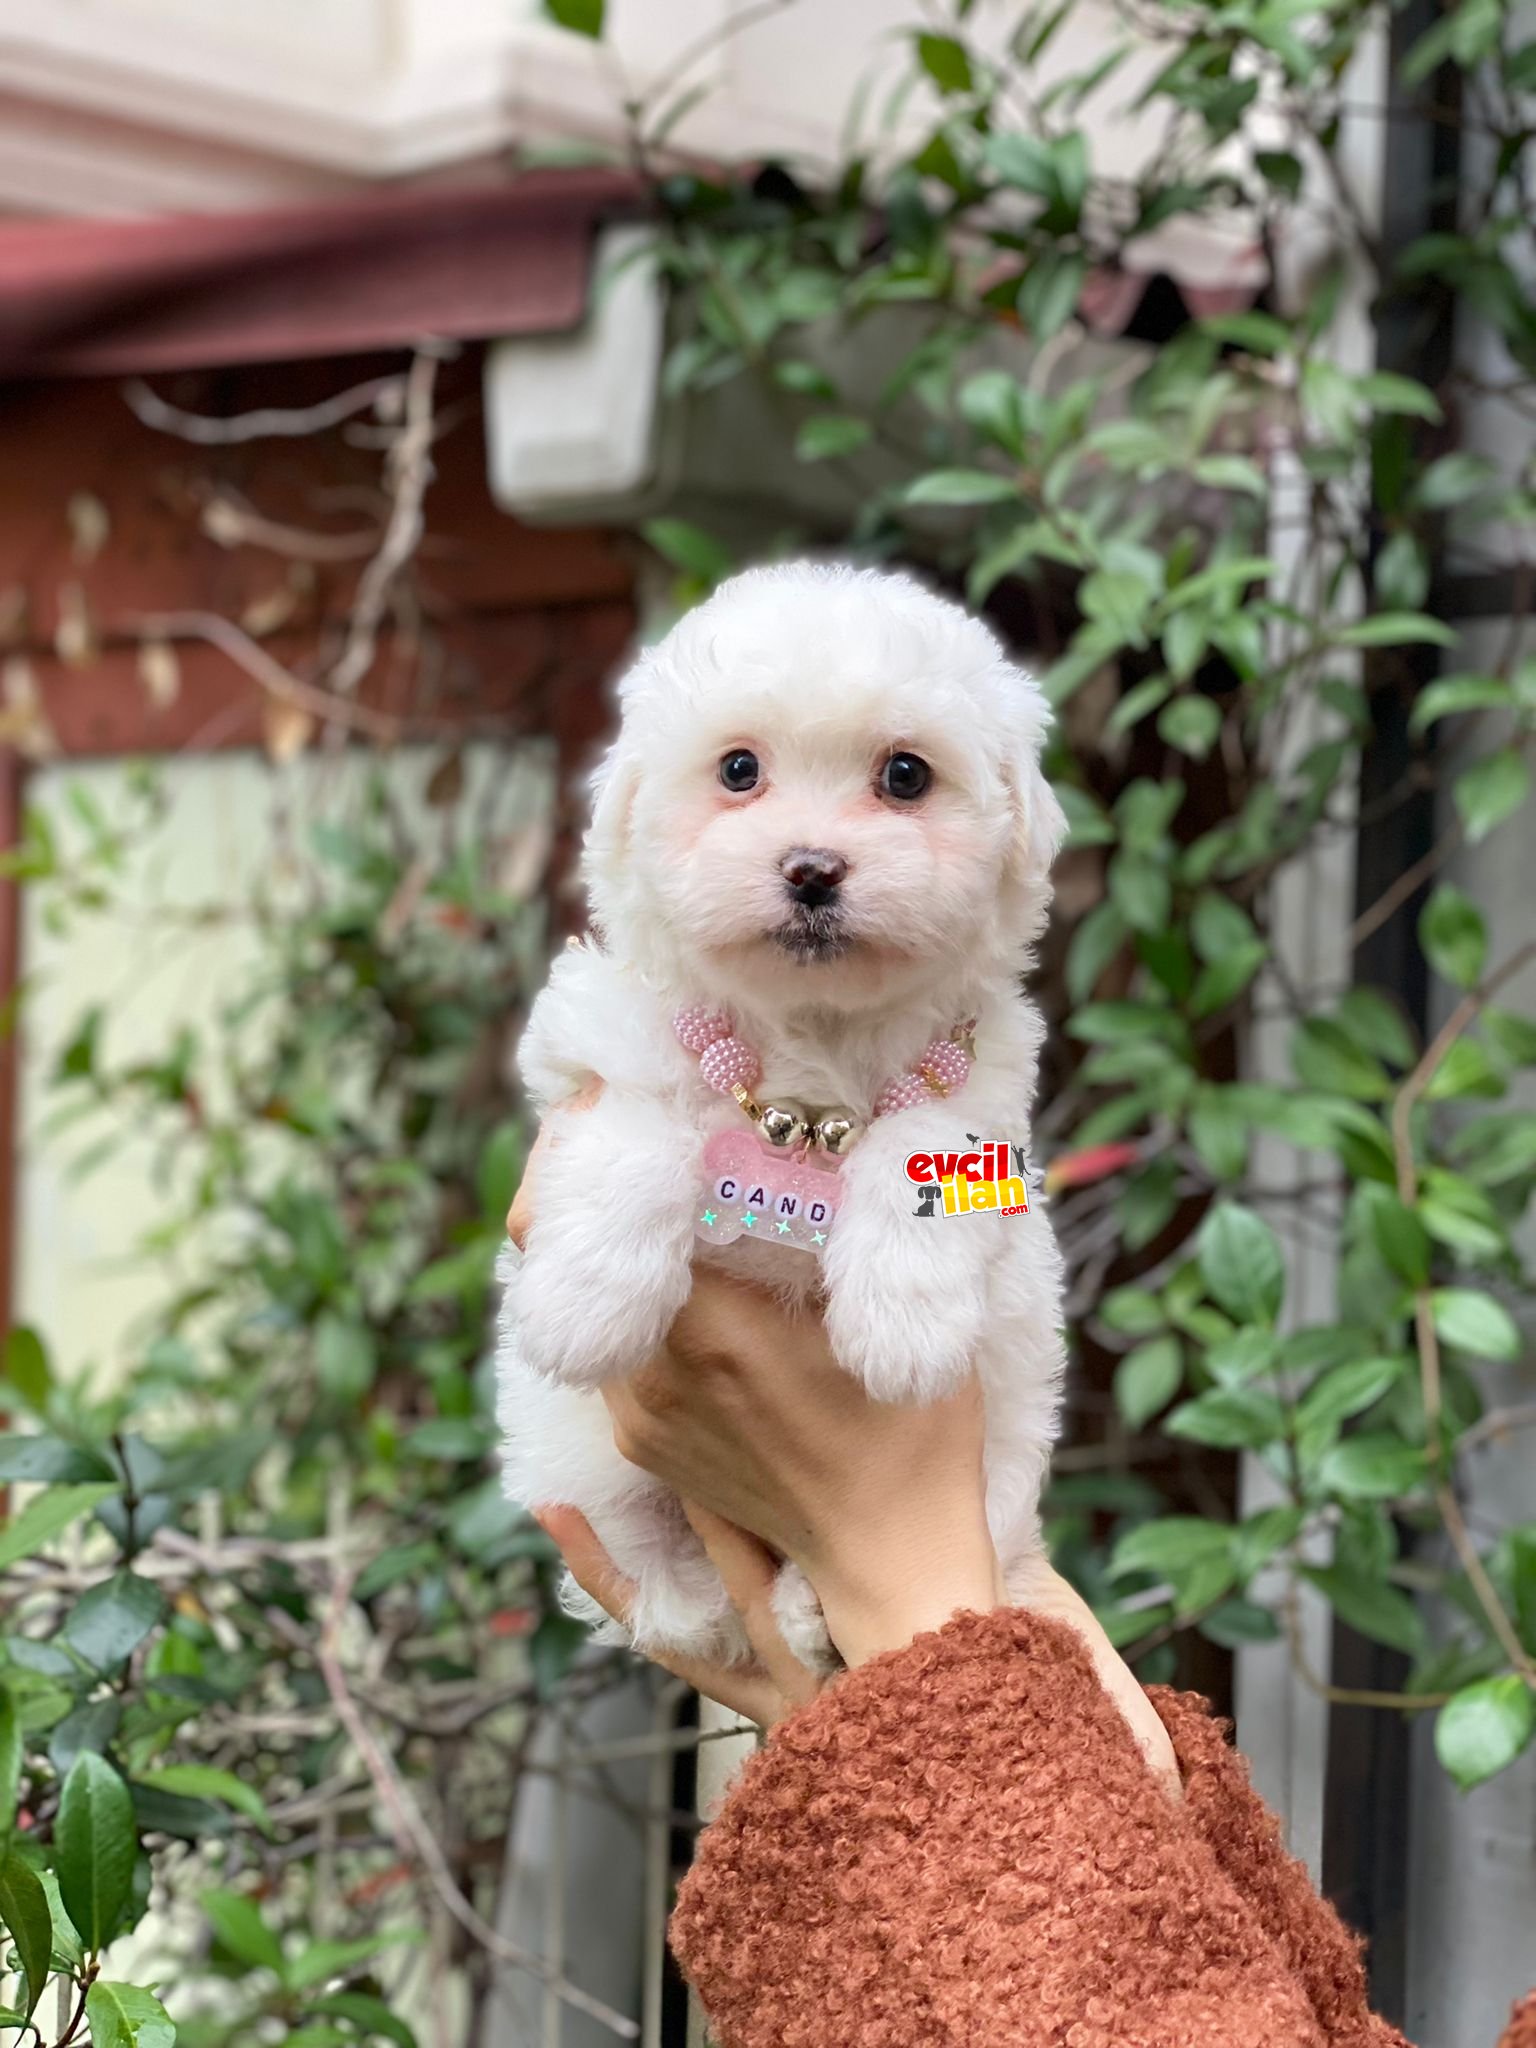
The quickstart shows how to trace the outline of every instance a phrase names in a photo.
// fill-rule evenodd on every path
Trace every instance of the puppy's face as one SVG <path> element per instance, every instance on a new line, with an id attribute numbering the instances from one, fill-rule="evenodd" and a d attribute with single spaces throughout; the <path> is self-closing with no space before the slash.
<path id="1" fill-rule="evenodd" d="M 1043 831 L 1046 863 L 1055 840 L 1054 808 L 1035 767 L 1038 701 L 1008 703 L 1033 687 L 1008 668 L 985 630 L 901 579 L 797 570 L 739 580 L 682 624 L 626 689 L 623 729 L 608 770 L 590 849 L 595 908 L 607 930 L 710 995 L 778 1006 L 868 1007 L 955 973 L 1001 945 L 1023 946 L 1039 916 L 1020 901 L 1021 855 Z M 1032 774 L 1050 814 L 1022 821 L 1020 772 Z"/>

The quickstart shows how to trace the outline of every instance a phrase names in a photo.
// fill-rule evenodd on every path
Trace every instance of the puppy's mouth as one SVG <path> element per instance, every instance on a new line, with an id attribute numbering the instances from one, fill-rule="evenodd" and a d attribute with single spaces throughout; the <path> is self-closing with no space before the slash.
<path id="1" fill-rule="evenodd" d="M 856 944 L 840 911 L 826 906 L 804 907 L 797 906 L 785 920 L 767 935 L 789 958 L 801 963 L 826 962 L 845 955 Z"/>

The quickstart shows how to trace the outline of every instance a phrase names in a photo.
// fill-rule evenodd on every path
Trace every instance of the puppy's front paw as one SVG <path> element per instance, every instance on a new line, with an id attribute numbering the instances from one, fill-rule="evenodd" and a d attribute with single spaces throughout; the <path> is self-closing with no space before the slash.
<path id="1" fill-rule="evenodd" d="M 655 1352 L 687 1296 L 689 1269 L 687 1259 L 651 1263 L 643 1274 L 616 1261 L 605 1271 L 530 1254 L 520 1274 L 517 1307 L 518 1346 L 525 1362 L 535 1373 L 569 1386 L 592 1387 L 634 1371 Z"/>
<path id="2" fill-rule="evenodd" d="M 933 1248 L 914 1246 L 899 1225 L 883 1238 L 845 1230 L 845 1218 L 839 1217 L 838 1261 L 829 1267 L 826 1329 L 838 1361 L 858 1378 L 875 1399 L 933 1401 L 958 1388 L 968 1372 L 982 1331 L 985 1302 L 984 1272 L 977 1266 L 933 1256 Z"/>

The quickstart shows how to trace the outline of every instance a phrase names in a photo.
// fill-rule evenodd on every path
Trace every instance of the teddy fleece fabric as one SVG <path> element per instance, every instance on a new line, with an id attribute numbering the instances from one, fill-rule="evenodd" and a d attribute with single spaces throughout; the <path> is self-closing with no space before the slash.
<path id="1" fill-rule="evenodd" d="M 733 1787 L 680 1891 L 671 1938 L 723 2048 L 1409 2048 L 1401 2033 L 1370 2013 L 1359 1946 L 1283 1847 L 1278 1823 L 1250 1788 L 1243 1763 L 1204 1700 L 1157 1687 L 1150 1692 L 1180 1764 L 1185 1799 L 1176 1805 L 1155 1780 L 1075 1632 L 1060 1622 L 1008 1609 L 968 1615 L 848 1674 L 779 1726 Z M 1536 2048 L 1536 2005 L 1525 2002 L 1502 2048 Z"/>

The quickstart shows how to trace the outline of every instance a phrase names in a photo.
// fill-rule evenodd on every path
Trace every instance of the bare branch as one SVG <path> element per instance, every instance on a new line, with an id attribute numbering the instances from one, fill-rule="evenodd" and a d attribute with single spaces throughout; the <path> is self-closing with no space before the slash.
<path id="1" fill-rule="evenodd" d="M 337 1716 L 360 1755 L 389 1816 L 400 1855 L 425 1871 L 443 1904 L 461 1928 L 497 1959 L 537 1977 L 564 2003 L 589 2015 L 622 2040 L 639 2038 L 638 2024 L 568 1981 L 560 1971 L 504 1937 L 484 1919 L 460 1889 L 436 1839 L 370 1728 L 350 1691 L 338 1654 L 337 1641 L 350 1595 L 351 1580 L 345 1574 L 338 1577 L 316 1659 Z"/>
<path id="2" fill-rule="evenodd" d="M 432 476 L 431 452 L 434 436 L 434 396 L 440 356 L 424 349 L 414 357 L 407 380 L 404 423 L 390 451 L 387 464 L 392 493 L 391 508 L 381 544 L 360 579 L 343 649 L 327 678 L 328 687 L 339 696 L 349 699 L 373 664 L 386 607 L 396 579 L 418 549 L 424 528 L 423 501 Z"/>
<path id="3" fill-rule="evenodd" d="M 1431 1291 L 1427 1285 L 1414 1290 L 1414 1318 L 1425 1419 L 1426 1444 L 1436 1472 L 1435 1500 L 1454 1550 L 1495 1637 L 1513 1667 L 1532 1690 L 1536 1690 L 1536 1668 L 1502 1602 L 1464 1518 L 1459 1498 L 1445 1473 L 1441 1359 Z M 1518 949 L 1477 989 L 1462 997 L 1397 1093 L 1391 1123 L 1399 1199 L 1410 1208 L 1418 1198 L 1418 1175 L 1412 1143 L 1412 1115 L 1449 1051 L 1503 986 L 1536 960 L 1536 940 Z"/>
<path id="4" fill-rule="evenodd" d="M 236 624 L 217 613 L 183 612 L 142 616 L 127 622 L 127 630 L 144 640 L 201 640 L 216 646 L 274 697 L 314 716 L 387 743 L 398 742 L 405 728 L 399 716 L 374 710 L 297 678 Z"/>
<path id="5" fill-rule="evenodd" d="M 368 409 L 399 411 L 406 380 L 397 373 L 372 379 L 305 409 L 263 408 L 221 420 L 187 412 L 160 398 L 143 379 L 132 379 L 123 386 L 123 397 L 141 423 L 201 446 L 235 445 L 265 438 L 295 438 L 317 434 Z"/>

